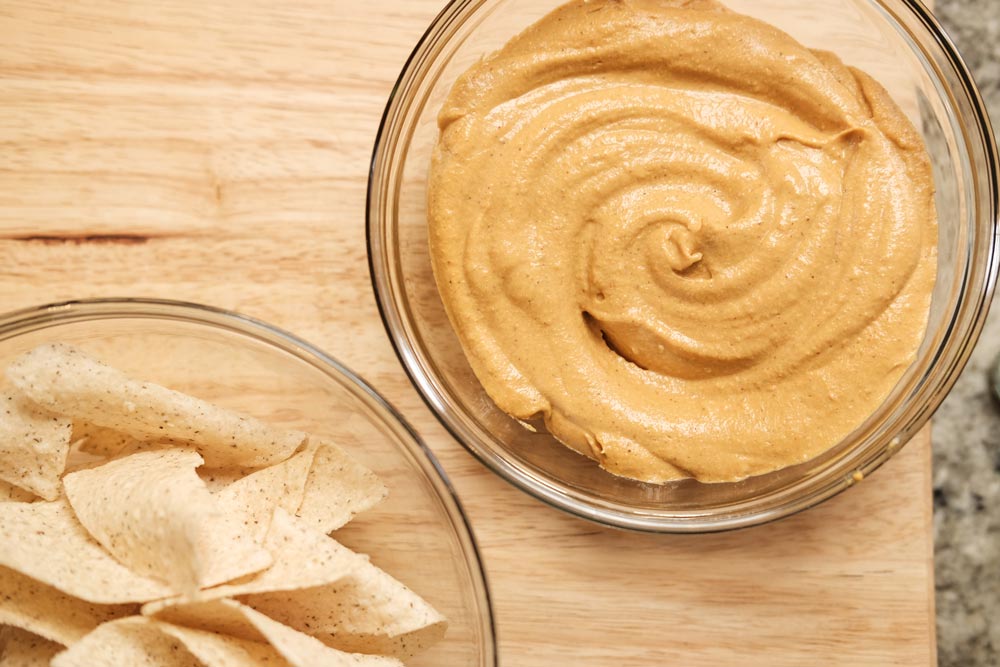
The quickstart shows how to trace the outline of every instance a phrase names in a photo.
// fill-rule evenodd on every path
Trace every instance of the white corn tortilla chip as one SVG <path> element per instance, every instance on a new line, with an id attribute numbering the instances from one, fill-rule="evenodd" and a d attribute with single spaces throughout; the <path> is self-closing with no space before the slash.
<path id="1" fill-rule="evenodd" d="M 264 540 L 274 507 L 279 507 L 297 516 L 321 532 L 328 533 L 343 526 L 358 513 L 375 505 L 386 496 L 387 490 L 375 474 L 332 443 L 310 441 L 304 449 L 283 462 L 248 474 L 241 469 L 219 470 L 206 473 L 214 483 L 230 482 L 216 492 L 216 497 L 231 511 L 244 514 L 244 521 L 258 541 Z"/>
<path id="2" fill-rule="evenodd" d="M 193 624 L 176 614 L 182 614 L 184 605 L 202 600 L 210 600 L 262 592 L 294 590 L 326 585 L 339 581 L 367 564 L 367 557 L 355 553 L 323 534 L 309 529 L 279 507 L 274 512 L 265 546 L 275 558 L 271 567 L 244 581 L 200 591 L 193 595 L 184 595 L 151 602 L 143 607 L 143 615 L 157 616 L 163 620 L 184 625 Z"/>
<path id="3" fill-rule="evenodd" d="M 0 503 L 0 545 L 16 545 L 16 548 L 0 548 L 0 564 L 54 587 L 67 594 L 93 603 L 108 604 L 148 601 L 175 595 L 176 591 L 157 581 L 134 573 L 114 560 L 84 529 L 65 499 L 50 502 L 16 503 Z"/>
<path id="4" fill-rule="evenodd" d="M 245 528 L 257 543 L 265 541 L 275 508 L 281 508 L 289 513 L 294 513 L 302 502 L 303 494 L 313 461 L 315 449 L 308 449 L 294 455 L 285 461 L 249 474 L 229 484 L 214 494 L 223 511 L 240 518 Z"/>
<path id="5" fill-rule="evenodd" d="M 111 457 L 118 454 L 135 441 L 135 438 L 127 434 L 80 420 L 74 420 L 72 428 L 71 441 L 77 444 L 79 451 L 102 457 Z"/>
<path id="6" fill-rule="evenodd" d="M 58 498 L 60 487 L 59 479 L 64 470 L 69 449 L 71 426 L 70 420 L 48 413 L 21 396 L 9 392 L 0 394 L 0 479 L 49 500 Z"/>
<path id="7" fill-rule="evenodd" d="M 63 646 L 22 629 L 9 626 L 0 628 L 0 667 L 48 667 L 52 657 L 62 650 Z"/>
<path id="8" fill-rule="evenodd" d="M 315 449 L 315 456 L 305 488 L 302 501 L 296 515 L 320 532 L 328 533 L 346 524 L 357 514 L 375 505 L 387 496 L 388 491 L 379 478 L 369 469 L 358 462 L 337 445 L 326 441 L 309 442 Z"/>
<path id="9" fill-rule="evenodd" d="M 309 636 L 262 614 L 245 605 L 241 605 L 235 601 L 221 601 L 233 605 L 239 605 L 240 611 L 265 639 L 269 643 L 273 646 L 295 667 L 312 667 L 318 665 L 358 665 L 386 667 L 401 667 L 402 663 L 390 657 L 346 653 L 329 647 Z"/>
<path id="10" fill-rule="evenodd" d="M 11 502 L 17 502 L 21 503 L 34 501 L 36 497 L 34 494 L 2 480 L 0 480 L 0 503 Z"/>
<path id="11" fill-rule="evenodd" d="M 288 663 L 274 648 L 267 644 L 226 635 L 149 620 L 159 631 L 176 639 L 205 667 L 287 667 Z"/>
<path id="12" fill-rule="evenodd" d="M 107 462 L 108 457 L 83 451 L 82 446 L 86 439 L 72 439 L 70 449 L 67 459 L 64 475 L 79 470 L 92 468 Z"/>
<path id="13" fill-rule="evenodd" d="M 213 598 L 209 599 L 193 600 L 160 608 L 155 604 L 143 605 L 142 614 L 155 620 L 179 626 L 196 628 L 206 631 L 253 641 L 264 641 L 260 634 L 237 608 L 229 604 L 232 600 L 228 598 Z"/>
<path id="14" fill-rule="evenodd" d="M 314 636 L 326 644 L 342 650 L 390 655 L 406 659 L 428 648 L 442 639 L 447 629 L 447 620 L 417 594 L 374 565 L 368 566 L 334 584 L 293 591 L 260 593 L 242 596 L 238 599 L 276 620 Z"/>
<path id="15" fill-rule="evenodd" d="M 78 640 L 103 622 L 134 613 L 135 605 L 98 605 L 71 597 L 53 588 L 8 568 L 0 567 L 0 624 L 12 625 L 64 645 L 68 645 Z"/>
<path id="16" fill-rule="evenodd" d="M 113 454 L 109 455 L 94 453 L 85 450 L 84 445 L 88 441 L 84 438 L 72 441 L 64 475 L 75 471 L 93 468 L 115 459 L 124 458 L 133 454 L 146 451 L 163 450 L 174 448 L 194 450 L 192 446 L 187 443 L 174 443 L 166 440 L 154 441 L 140 441 L 129 438 L 128 442 Z"/>
<path id="17" fill-rule="evenodd" d="M 144 617 L 129 617 L 101 625 L 52 660 L 51 667 L 202 667 L 201 663 L 183 647 L 177 639 L 163 633 Z"/>
<path id="18" fill-rule="evenodd" d="M 78 518 L 91 535 L 118 561 L 140 574 L 163 580 L 179 591 L 190 592 L 237 578 L 266 568 L 271 562 L 270 554 L 242 532 L 238 518 L 225 515 L 194 470 L 203 460 L 194 450 L 168 449 L 142 452 L 111 461 L 101 466 L 68 474 L 64 479 L 66 495 Z"/>
<path id="19" fill-rule="evenodd" d="M 197 470 L 199 476 L 205 483 L 208 489 L 214 494 L 231 484 L 261 469 L 261 468 L 234 467 L 214 468 L 208 468 L 203 466 Z M 274 465 L 280 465 L 286 462 L 281 462 Z"/>
<path id="20" fill-rule="evenodd" d="M 192 620 L 197 628 L 207 628 L 212 631 L 251 642 L 264 642 L 272 647 L 293 667 L 317 667 L 321 666 L 336 667 L 402 667 L 402 663 L 391 657 L 348 653 L 327 646 L 316 639 L 276 621 L 235 600 L 223 598 L 193 604 Z M 193 627 L 174 624 L 162 624 L 166 627 Z M 201 625 L 201 619 L 209 620 L 209 625 Z M 197 656 L 199 651 L 192 650 Z"/>
<path id="21" fill-rule="evenodd" d="M 260 633 L 260 641 L 253 641 L 160 622 L 157 626 L 164 632 L 176 638 L 207 667 L 269 667 L 273 665 L 296 667 L 404 667 L 400 661 L 389 658 L 346 653 L 330 648 L 315 640 L 243 607 L 243 621 L 249 625 L 243 631 Z M 222 607 L 227 601 L 219 601 Z"/>
<path id="22" fill-rule="evenodd" d="M 131 379 L 123 373 L 88 356 L 75 347 L 63 344 L 46 344 L 21 355 L 7 369 L 7 378 L 33 401 L 55 413 L 126 434 L 139 440 L 168 440 L 188 443 L 199 451 L 209 466 L 265 466 L 288 458 L 305 439 L 305 434 L 295 431 L 277 430 L 254 418 L 237 414 L 196 398 L 152 383 Z"/>
<path id="23" fill-rule="evenodd" d="M 266 545 L 275 556 L 275 565 L 246 581 L 203 591 L 197 595 L 151 602 L 143 607 L 143 613 L 177 624 L 209 628 L 230 634 L 233 629 L 222 626 L 216 608 L 197 601 L 216 598 L 235 598 L 287 625 L 318 638 L 328 645 L 342 650 L 409 657 L 441 639 L 447 627 L 447 620 L 419 596 L 359 554 L 355 554 L 332 539 L 305 526 L 279 508 L 274 514 Z"/>

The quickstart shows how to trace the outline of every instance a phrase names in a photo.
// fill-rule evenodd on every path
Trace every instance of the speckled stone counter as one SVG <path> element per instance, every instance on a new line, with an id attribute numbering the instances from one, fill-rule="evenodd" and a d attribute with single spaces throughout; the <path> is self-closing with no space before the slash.
<path id="1" fill-rule="evenodd" d="M 1000 308 L 996 303 L 974 355 L 954 389 L 936 415 L 933 423 L 936 569 L 939 663 L 941 667 L 993 667 L 1000 664 L 1000 404 L 990 394 L 986 369 L 1000 351 Z M 968 63 L 985 98 L 995 126 L 1000 120 L 1000 0 L 937 0 L 937 13 Z"/>

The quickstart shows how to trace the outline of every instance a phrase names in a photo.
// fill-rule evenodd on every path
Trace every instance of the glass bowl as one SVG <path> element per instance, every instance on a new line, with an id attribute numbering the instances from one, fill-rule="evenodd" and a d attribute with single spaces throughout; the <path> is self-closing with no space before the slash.
<path id="1" fill-rule="evenodd" d="M 612 526 L 658 532 L 701 532 L 745 527 L 783 517 L 821 502 L 850 486 L 857 474 L 868 475 L 891 456 L 929 419 L 960 373 L 983 326 L 997 275 L 997 149 L 981 97 L 953 44 L 930 13 L 918 2 L 898 0 L 834 0 L 818 3 L 795 0 L 729 0 L 729 7 L 777 25 L 809 46 L 833 50 L 847 63 L 861 68 L 883 83 L 922 133 L 932 157 L 939 222 L 939 264 L 927 332 L 915 361 L 883 404 L 848 437 L 815 460 L 788 469 L 730 484 L 701 484 L 690 480 L 658 486 L 616 478 L 558 443 L 542 430 L 533 433 L 495 407 L 472 373 L 440 302 L 429 262 L 426 217 L 426 180 L 431 152 L 438 136 L 436 115 L 457 75 L 559 4 L 560 0 L 455 0 L 433 22 L 406 63 L 386 107 L 372 157 L 367 203 L 368 247 L 372 281 L 386 329 L 411 380 L 443 425 L 478 459 L 504 479 L 545 502 L 579 516 Z"/>
<path id="2" fill-rule="evenodd" d="M 302 429 L 334 440 L 379 474 L 391 491 L 387 499 L 335 533 L 337 539 L 352 548 L 371 555 L 372 561 L 411 587 L 448 617 L 450 624 L 445 640 L 410 661 L 407 665 L 495 667 L 498 663 L 490 599 L 486 579 L 471 530 L 451 485 L 432 454 L 393 408 L 362 380 L 333 358 L 290 334 L 250 318 L 204 306 L 168 301 L 116 299 L 68 302 L 0 315 L 0 368 L 5 368 L 14 357 L 44 342 L 69 342 L 132 374 L 253 415 L 280 426 Z M 7 383 L 0 373 L 0 388 Z"/>

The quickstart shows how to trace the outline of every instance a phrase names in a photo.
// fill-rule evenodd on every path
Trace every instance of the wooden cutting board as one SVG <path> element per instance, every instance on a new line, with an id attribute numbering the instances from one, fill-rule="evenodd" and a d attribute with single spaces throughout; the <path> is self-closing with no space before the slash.
<path id="1" fill-rule="evenodd" d="M 773 525 L 731 534 L 704 536 L 650 536 L 603 529 L 543 506 L 488 473 L 443 431 L 411 388 L 389 345 L 376 310 L 367 272 L 363 225 L 366 175 L 373 139 L 387 95 L 409 51 L 442 4 L 441 0 L 301 0 L 5 1 L 0 8 L 0 299 L 3 310 L 69 298 L 134 295 L 188 299 L 240 311 L 293 331 L 348 363 L 398 407 L 435 451 L 459 491 L 480 542 L 492 586 L 503 663 L 509 667 L 643 665 L 927 665 L 935 663 L 929 440 L 924 432 L 873 477 L 821 507 Z"/>

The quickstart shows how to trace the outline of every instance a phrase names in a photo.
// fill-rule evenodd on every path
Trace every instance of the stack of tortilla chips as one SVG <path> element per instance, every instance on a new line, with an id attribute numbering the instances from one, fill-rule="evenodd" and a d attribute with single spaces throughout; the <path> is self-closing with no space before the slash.
<path id="1" fill-rule="evenodd" d="M 108 667 L 249 667 L 392 666 L 438 641 L 445 633 L 446 619 L 406 586 L 328 536 L 388 493 L 378 477 L 335 445 L 296 431 L 286 431 L 155 384 L 135 380 L 68 345 L 50 343 L 20 356 L 5 371 L 11 388 L 0 399 L 0 666 Z"/>

